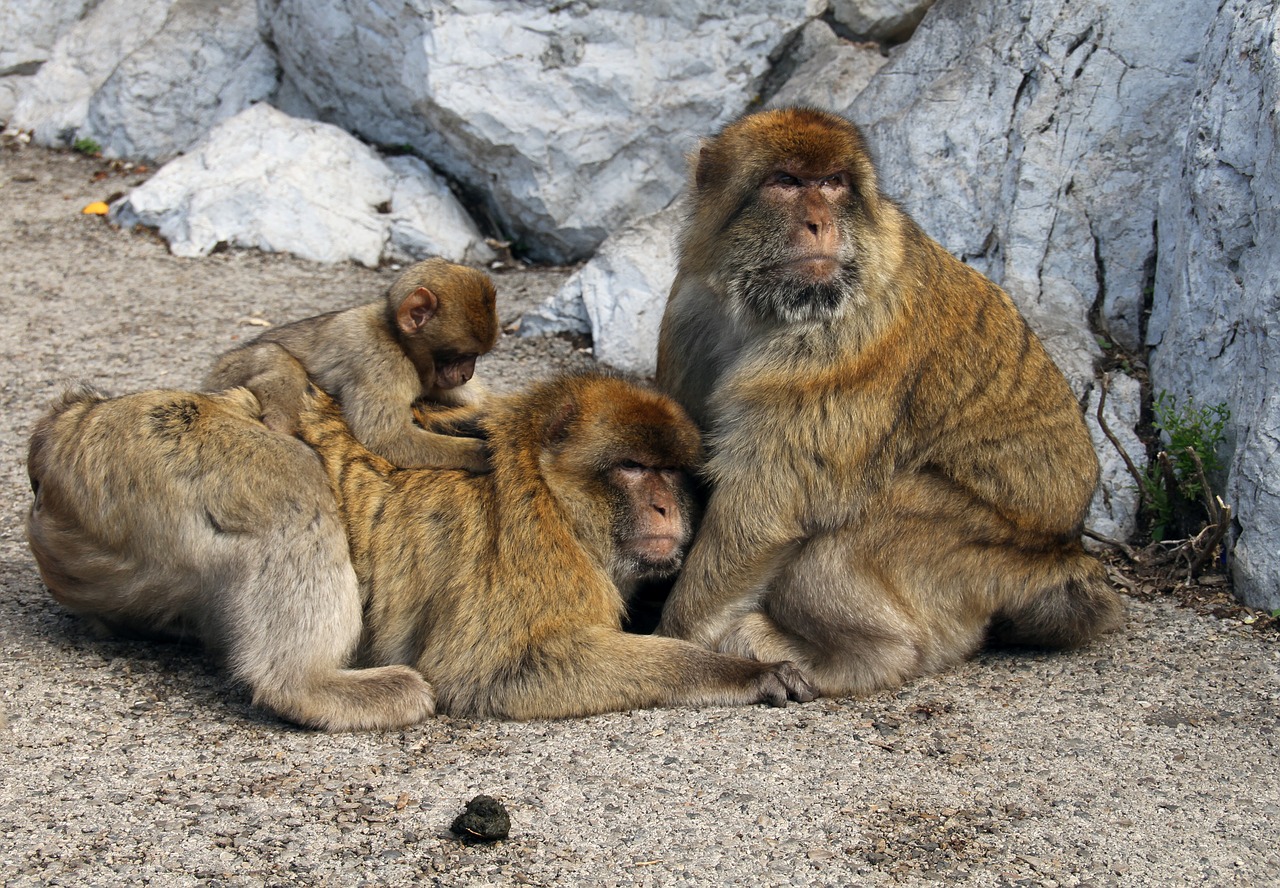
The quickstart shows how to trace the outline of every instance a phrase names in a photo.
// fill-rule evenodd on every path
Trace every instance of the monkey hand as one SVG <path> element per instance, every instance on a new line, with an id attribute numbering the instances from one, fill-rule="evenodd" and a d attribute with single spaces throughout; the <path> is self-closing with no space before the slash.
<path id="1" fill-rule="evenodd" d="M 486 474 L 492 471 L 491 454 L 487 440 L 482 438 L 461 437 L 457 439 L 464 446 L 459 467 L 473 474 Z"/>
<path id="2" fill-rule="evenodd" d="M 759 701 L 777 707 L 785 706 L 788 700 L 799 702 L 810 702 L 818 696 L 818 692 L 810 684 L 798 667 L 790 662 L 762 664 L 763 670 L 758 680 Z"/>

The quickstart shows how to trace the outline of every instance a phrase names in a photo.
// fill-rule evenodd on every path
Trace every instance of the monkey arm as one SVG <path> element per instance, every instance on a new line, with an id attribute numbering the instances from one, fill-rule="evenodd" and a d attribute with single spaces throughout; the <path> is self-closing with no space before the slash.
<path id="1" fill-rule="evenodd" d="M 739 705 L 761 703 L 784 707 L 789 699 L 807 703 L 817 695 L 802 674 L 790 663 L 768 663 L 714 652 L 682 640 L 624 633 L 611 626 L 583 625 L 521 652 L 521 663 L 546 664 L 530 678 L 529 668 L 504 670 L 502 676 L 483 683 L 461 682 L 456 698 L 448 696 L 455 690 L 445 678 L 440 696 L 446 710 L 454 714 L 487 715 L 518 719 L 581 717 L 605 712 L 672 705 Z M 475 684 L 478 695 L 468 687 Z"/>
<path id="2" fill-rule="evenodd" d="M 675 399 L 700 427 L 706 427 L 710 412 L 709 399 L 725 366 L 742 344 L 734 334 L 729 320 L 722 312 L 716 297 L 696 280 L 678 277 L 673 285 L 660 327 L 655 381 L 659 389 Z"/>
<path id="3" fill-rule="evenodd" d="M 685 567 L 664 609 L 659 632 L 714 645 L 733 620 L 756 607 L 780 568 L 812 534 L 857 522 L 866 504 L 897 470 L 921 456 L 908 449 L 909 436 L 899 434 L 903 426 L 920 420 L 911 414 L 910 382 L 869 371 L 861 378 L 844 367 L 842 377 L 863 380 L 858 387 L 832 385 L 801 393 L 787 381 L 763 379 L 749 366 L 740 377 L 728 380 L 718 394 L 723 403 L 711 437 L 716 451 L 706 468 L 713 492 Z"/>
<path id="4" fill-rule="evenodd" d="M 420 401 L 413 406 L 414 420 L 429 432 L 441 435 L 460 437 L 487 438 L 487 432 L 482 423 L 485 412 L 479 405 L 449 406 L 441 406 L 428 402 Z"/>
<path id="5" fill-rule="evenodd" d="M 422 467 L 460 469 L 473 472 L 488 472 L 487 448 L 484 441 L 469 437 L 460 437 L 416 426 L 413 404 L 421 392 L 416 375 L 405 360 L 404 365 L 373 362 L 342 369 L 345 375 L 334 374 L 338 383 L 333 390 L 342 405 L 343 413 L 355 437 L 368 448 L 399 467 Z"/>
<path id="6" fill-rule="evenodd" d="M 664 608 L 657 634 L 683 638 L 712 647 L 734 619 L 755 607 L 775 573 L 805 536 L 798 512 L 788 507 L 800 497 L 772 496 L 752 503 L 746 495 L 753 485 L 727 479 L 713 491 L 702 523 L 683 570 Z"/>
<path id="7" fill-rule="evenodd" d="M 384 425 L 375 425 L 364 442 L 370 449 L 401 468 L 426 468 L 459 469 L 474 473 L 487 473 L 490 469 L 487 441 L 480 437 L 466 435 L 465 426 L 452 427 L 447 420 L 440 424 L 432 423 L 430 428 L 421 428 L 413 423 L 413 412 L 398 406 L 394 422 L 389 421 Z M 353 431 L 357 423 L 353 421 Z"/>

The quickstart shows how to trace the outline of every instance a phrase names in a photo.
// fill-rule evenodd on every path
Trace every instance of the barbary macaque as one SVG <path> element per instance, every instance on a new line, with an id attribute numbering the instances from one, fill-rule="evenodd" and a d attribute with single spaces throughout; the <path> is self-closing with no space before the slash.
<path id="1" fill-rule="evenodd" d="M 883 194 L 859 129 L 835 115 L 802 107 L 749 114 L 704 143 L 693 161 L 690 207 L 660 336 L 657 381 L 703 427 L 710 448 L 703 476 L 711 489 L 702 525 L 657 630 L 734 654 L 795 662 L 823 695 L 866 694 L 945 667 L 971 655 L 986 639 L 1055 648 L 1076 646 L 1119 624 L 1122 609 L 1101 564 L 1081 546 L 1082 524 L 1100 472 L 1079 407 L 1065 379 L 1005 292 L 946 252 Z"/>
<path id="2" fill-rule="evenodd" d="M 794 666 L 716 653 L 690 642 L 621 632 L 626 593 L 644 579 L 669 575 L 679 567 L 693 527 L 688 480 L 701 455 L 697 429 L 671 400 L 614 378 L 587 374 L 546 381 L 521 394 L 493 398 L 478 421 L 492 448 L 492 473 L 476 475 L 429 468 L 400 469 L 357 442 L 333 399 L 305 382 L 305 369 L 290 357 L 272 371 L 304 381 L 295 439 L 274 433 L 259 421 L 261 406 L 245 387 L 215 395 L 161 390 L 110 399 L 85 389 L 71 391 L 35 428 L 27 462 L 35 495 L 26 530 L 42 576 L 56 600 L 108 631 L 198 639 L 224 655 L 234 677 L 250 686 L 255 702 L 292 721 L 327 730 L 382 728 L 418 722 L 433 713 L 510 718 L 565 717 L 647 706 L 770 703 L 812 699 L 812 691 Z"/>
<path id="3" fill-rule="evenodd" d="M 466 398 L 460 390 L 473 376 L 476 359 L 492 349 L 498 336 L 495 287 L 487 274 L 437 258 L 419 262 L 405 269 L 390 286 L 384 299 L 280 326 L 221 356 L 203 385 L 209 391 L 223 391 L 242 384 L 254 392 L 263 408 L 263 421 L 275 430 L 292 435 L 306 386 L 288 373 L 276 372 L 287 355 L 299 360 L 318 385 L 338 400 L 356 437 L 372 450 L 397 465 L 487 471 L 486 447 L 482 439 L 454 434 L 473 425 L 481 396 Z M 465 409 L 439 412 L 420 424 L 415 423 L 412 404 L 422 398 Z"/>
<path id="4" fill-rule="evenodd" d="M 421 721 L 435 712 L 435 692 L 418 671 L 404 664 L 365 669 L 351 668 L 362 628 L 362 594 L 348 554 L 345 528 L 322 466 L 313 451 L 298 440 L 271 431 L 259 421 L 261 406 L 245 387 L 218 394 L 154 391 L 110 399 L 86 387 L 69 391 L 34 428 L 27 461 L 34 497 L 27 521 L 27 537 L 44 582 L 58 603 L 86 618 L 102 634 L 201 641 L 224 658 L 233 677 L 250 688 L 255 703 L 293 722 L 327 730 L 389 728 Z"/>
<path id="5" fill-rule="evenodd" d="M 365 451 L 320 397 L 317 410 L 303 415 L 299 433 L 323 458 L 346 520 L 353 564 L 369 598 L 364 646 L 371 664 L 410 662 L 429 677 L 444 713 L 512 718 L 565 717 L 650 706 L 739 704 L 813 699 L 806 681 L 791 665 L 717 654 L 684 641 L 622 632 L 627 597 L 640 581 L 669 577 L 681 565 L 693 524 L 689 479 L 702 455 L 698 430 L 670 399 L 605 374 L 578 374 L 554 378 L 489 406 L 481 423 L 491 445 L 493 472 L 490 476 L 449 476 L 425 470 L 399 471 Z"/>

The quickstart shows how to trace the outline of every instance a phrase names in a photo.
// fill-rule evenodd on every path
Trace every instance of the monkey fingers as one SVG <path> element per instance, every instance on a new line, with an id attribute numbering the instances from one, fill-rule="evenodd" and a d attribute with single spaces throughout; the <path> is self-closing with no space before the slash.
<path id="1" fill-rule="evenodd" d="M 799 668 L 791 662 L 770 664 L 771 670 L 763 674 L 761 680 L 764 702 L 776 707 L 785 706 L 788 700 L 804 703 L 817 699 L 818 693 L 808 681 Z"/>
<path id="2" fill-rule="evenodd" d="M 488 438 L 488 433 L 482 423 L 483 413 L 478 407 L 470 405 L 451 407 L 444 407 L 420 400 L 413 405 L 414 419 L 417 425 L 432 433 L 449 436 L 473 438 Z"/>

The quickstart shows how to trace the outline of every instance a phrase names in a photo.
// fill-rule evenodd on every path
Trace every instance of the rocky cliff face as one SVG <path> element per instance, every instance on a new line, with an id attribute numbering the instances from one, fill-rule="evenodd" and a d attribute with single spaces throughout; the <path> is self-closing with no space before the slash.
<path id="1" fill-rule="evenodd" d="M 854 0 L 630 5 L 584 0 L 551 6 L 507 0 L 218 0 L 11 0 L 0 15 L 0 116 L 47 145 L 92 139 L 109 155 L 171 163 L 112 209 L 115 219 L 156 225 L 180 254 L 199 255 L 223 242 L 286 250 L 322 260 L 397 261 L 434 253 L 473 263 L 492 258 L 494 237 L 543 262 L 590 260 L 552 301 L 525 319 L 525 332 L 571 329 L 591 332 L 599 359 L 636 373 L 651 372 L 658 319 L 670 280 L 685 156 L 703 135 L 758 104 L 811 103 L 843 112 L 865 127 L 886 187 L 945 247 L 1004 286 L 1028 316 L 1093 417 L 1100 391 L 1094 369 L 1106 351 L 1150 363 L 1151 389 L 1232 409 L 1227 497 L 1236 508 L 1236 587 L 1250 604 L 1280 608 L 1280 472 L 1268 471 L 1280 441 L 1275 323 L 1280 277 L 1277 224 L 1275 7 L 1264 0 L 1085 0 L 1067 5 L 1039 0 Z M 1107 536 L 1125 536 L 1134 526 L 1136 495 L 1119 455 L 1091 417 L 1105 476 L 1089 524 Z M 1140 386 L 1121 372 L 1111 380 L 1107 422 L 1139 465 Z"/>
<path id="2" fill-rule="evenodd" d="M 1280 12 L 1274 4 L 1232 0 L 1223 4 L 1205 38 L 1174 169 L 1161 180 L 1158 212 L 1159 250 L 1151 315 L 1147 330 L 1153 386 L 1202 405 L 1225 403 L 1231 408 L 1232 450 L 1225 489 L 1238 523 L 1233 562 L 1237 593 L 1244 601 L 1270 610 L 1280 607 L 1280 121 L 1280 64 L 1276 43 Z"/>

